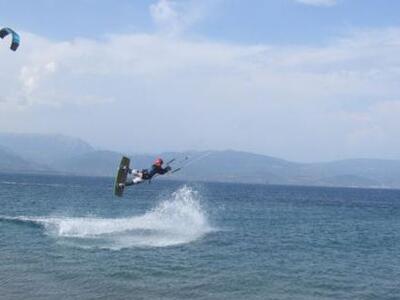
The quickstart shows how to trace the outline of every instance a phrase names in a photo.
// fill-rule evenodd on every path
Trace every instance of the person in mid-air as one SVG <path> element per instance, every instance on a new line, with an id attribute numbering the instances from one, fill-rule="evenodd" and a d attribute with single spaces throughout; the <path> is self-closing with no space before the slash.
<path id="1" fill-rule="evenodd" d="M 161 158 L 157 158 L 154 162 L 150 169 L 144 169 L 140 170 L 130 169 L 129 168 L 128 173 L 132 175 L 132 179 L 127 181 L 124 183 L 120 183 L 120 186 L 128 186 L 142 183 L 146 180 L 151 180 L 153 176 L 157 174 L 161 175 L 165 174 L 170 171 L 172 167 L 168 166 L 164 168 L 162 166 L 164 162 Z"/>

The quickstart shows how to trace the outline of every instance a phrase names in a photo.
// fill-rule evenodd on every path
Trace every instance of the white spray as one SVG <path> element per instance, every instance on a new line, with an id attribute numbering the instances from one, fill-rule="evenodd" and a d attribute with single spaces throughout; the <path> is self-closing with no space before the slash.
<path id="1" fill-rule="evenodd" d="M 162 247 L 188 243 L 192 242 L 202 237 L 209 232 L 213 230 L 209 224 L 205 210 L 202 208 L 198 193 L 189 187 L 184 186 L 172 194 L 171 198 L 161 202 L 153 209 L 142 215 L 123 218 L 107 218 L 85 217 L 72 218 L 70 217 L 45 217 L 41 218 L 19 217 L 19 221 L 26 221 L 38 223 L 44 226 L 48 234 L 63 242 L 69 242 L 76 246 L 116 249 L 135 247 Z"/>

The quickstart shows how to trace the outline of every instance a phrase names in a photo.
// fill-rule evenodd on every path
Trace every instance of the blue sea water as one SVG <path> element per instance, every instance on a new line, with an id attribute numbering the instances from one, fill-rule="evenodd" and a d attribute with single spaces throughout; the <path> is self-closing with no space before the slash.
<path id="1" fill-rule="evenodd" d="M 400 299 L 400 191 L 386 190 L 296 187 L 232 184 L 186 183 L 161 180 L 128 189 L 123 199 L 112 197 L 113 178 L 18 175 L 2 174 L 0 178 L 0 299 L 280 299 Z"/>

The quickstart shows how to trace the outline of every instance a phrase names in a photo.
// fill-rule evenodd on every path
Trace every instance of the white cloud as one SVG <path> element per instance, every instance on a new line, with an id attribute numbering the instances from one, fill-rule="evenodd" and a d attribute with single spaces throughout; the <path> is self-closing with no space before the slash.
<path id="1" fill-rule="evenodd" d="M 224 149 L 229 148 L 248 150 L 294 159 L 314 160 L 363 156 L 391 157 L 400 152 L 400 143 L 395 129 L 400 127 L 398 104 L 400 99 L 399 81 L 400 77 L 400 28 L 377 31 L 355 32 L 346 37 L 334 40 L 328 45 L 321 47 L 278 47 L 270 45 L 247 46 L 205 41 L 195 41 L 155 34 L 139 34 L 110 36 L 100 41 L 81 39 L 64 42 L 53 42 L 34 35 L 24 34 L 24 47 L 15 53 L 0 48 L 0 56 L 9 58 L 1 61 L 0 88 L 0 129 L 8 130 L 45 132 L 51 130 L 81 137 L 97 144 L 136 152 L 198 148 Z"/>
<path id="2" fill-rule="evenodd" d="M 297 2 L 308 5 L 317 6 L 333 6 L 337 4 L 337 0 L 294 0 Z"/>
<path id="3" fill-rule="evenodd" d="M 164 0 L 160 0 L 159 2 L 150 6 L 150 12 L 153 19 L 155 23 L 159 26 L 163 27 L 167 27 L 167 32 L 175 33 L 181 30 L 182 22 L 181 18 L 176 10 L 176 3 L 172 1 Z"/>
<path id="4" fill-rule="evenodd" d="M 205 0 L 199 1 L 193 0 L 183 1 L 163 0 L 159 0 L 155 4 L 150 5 L 149 9 L 153 22 L 157 25 L 160 32 L 169 36 L 175 36 L 179 35 L 189 27 L 205 18 L 212 8 L 218 4 L 219 0 Z"/>

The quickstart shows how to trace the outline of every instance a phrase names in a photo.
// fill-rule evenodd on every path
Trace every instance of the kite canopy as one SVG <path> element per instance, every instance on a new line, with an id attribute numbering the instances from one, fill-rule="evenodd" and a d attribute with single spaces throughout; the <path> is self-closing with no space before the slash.
<path id="1" fill-rule="evenodd" d="M 2 28 L 0 31 L 0 38 L 4 38 L 8 35 L 10 34 L 12 38 L 12 42 L 10 48 L 11 50 L 16 51 L 19 46 L 20 42 L 20 38 L 18 34 L 13 30 L 9 28 Z"/>

